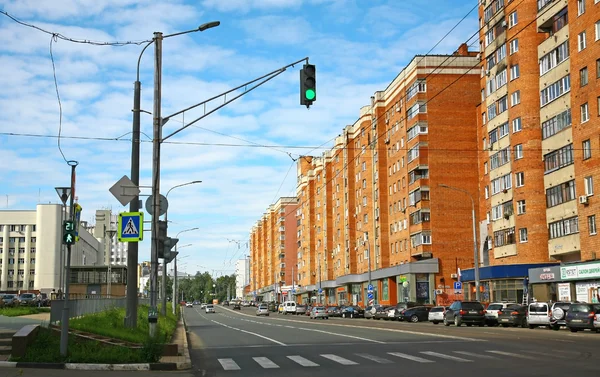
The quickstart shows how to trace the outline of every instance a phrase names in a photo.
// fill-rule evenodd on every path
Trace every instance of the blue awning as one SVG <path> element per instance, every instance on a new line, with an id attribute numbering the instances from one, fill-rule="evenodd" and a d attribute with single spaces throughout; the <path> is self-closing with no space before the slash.
<path id="1" fill-rule="evenodd" d="M 504 265 L 480 267 L 479 270 L 480 276 L 480 280 L 504 279 L 517 278 L 524 278 L 529 276 L 529 269 L 534 268 L 538 268 L 552 266 L 556 265 L 556 263 L 539 263 L 537 264 L 520 264 Z M 461 270 L 461 282 L 471 282 L 475 280 L 474 275 L 474 269 Z"/>

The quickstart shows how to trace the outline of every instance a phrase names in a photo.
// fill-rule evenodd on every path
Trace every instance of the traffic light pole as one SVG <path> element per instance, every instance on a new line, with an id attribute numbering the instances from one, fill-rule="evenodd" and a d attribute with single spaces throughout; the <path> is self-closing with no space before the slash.
<path id="1" fill-rule="evenodd" d="M 65 276 L 65 289 L 63 302 L 64 302 L 62 313 L 61 322 L 60 354 L 63 356 L 67 356 L 68 352 L 68 342 L 69 320 L 69 298 L 71 251 L 71 246 L 70 242 L 67 246 L 67 252 Z M 68 161 L 69 166 L 71 166 L 71 190 L 69 210 L 69 217 L 71 221 L 74 221 L 74 208 L 75 186 L 75 170 L 78 163 L 77 161 Z"/>

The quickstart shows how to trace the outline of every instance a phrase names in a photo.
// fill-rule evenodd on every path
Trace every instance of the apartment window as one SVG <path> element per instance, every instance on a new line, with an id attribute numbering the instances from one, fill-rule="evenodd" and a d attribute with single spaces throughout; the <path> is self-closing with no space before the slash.
<path id="1" fill-rule="evenodd" d="M 570 91 L 570 76 L 568 75 L 549 85 L 540 92 L 540 100 L 541 106 L 544 106 Z"/>
<path id="2" fill-rule="evenodd" d="M 367 166 L 365 161 L 364 163 L 363 161 L 362 166 L 362 171 L 366 171 Z"/>
<path id="3" fill-rule="evenodd" d="M 566 60 L 569 56 L 569 42 L 565 41 L 559 46 L 540 58 L 539 61 L 540 77 L 546 73 L 554 68 L 559 64 Z"/>
<path id="4" fill-rule="evenodd" d="M 597 59 L 596 62 L 596 78 L 600 78 L 600 59 Z"/>
<path id="5" fill-rule="evenodd" d="M 571 180 L 550 188 L 546 190 L 546 204 L 547 208 L 551 208 L 556 206 L 576 199 L 575 181 Z"/>
<path id="6" fill-rule="evenodd" d="M 511 94 L 511 107 L 516 105 L 520 103 L 520 90 L 517 90 Z"/>
<path id="7" fill-rule="evenodd" d="M 498 114 L 502 113 L 507 110 L 508 106 L 508 100 L 506 95 L 498 100 Z"/>
<path id="8" fill-rule="evenodd" d="M 550 119 L 542 123 L 542 135 L 543 139 L 547 139 L 547 138 L 552 136 L 566 128 L 571 127 L 571 111 L 572 110 L 568 109 Z"/>
<path id="9" fill-rule="evenodd" d="M 591 158 L 592 153 L 591 148 L 591 142 L 589 139 L 582 142 L 583 155 L 583 159 L 585 160 Z"/>
<path id="10" fill-rule="evenodd" d="M 517 24 L 518 22 L 517 11 L 513 12 L 509 15 L 509 28 L 511 28 Z"/>
<path id="11" fill-rule="evenodd" d="M 488 163 L 486 162 L 484 162 L 484 174 L 488 174 Z"/>
<path id="12" fill-rule="evenodd" d="M 526 201 L 524 200 L 520 200 L 518 201 L 517 202 L 517 214 L 521 215 L 526 213 Z"/>
<path id="13" fill-rule="evenodd" d="M 363 179 L 362 184 L 362 188 L 365 189 L 367 188 L 367 183 L 366 179 Z"/>
<path id="14" fill-rule="evenodd" d="M 586 103 L 580 106 L 581 112 L 581 123 L 587 122 L 589 119 L 589 110 L 588 103 Z"/>
<path id="15" fill-rule="evenodd" d="M 584 31 L 578 35 L 578 51 L 581 51 L 585 49 L 586 47 L 586 32 Z"/>
<path id="16" fill-rule="evenodd" d="M 579 232 L 578 225 L 578 216 L 560 220 L 549 224 L 549 238 L 553 239 L 566 236 L 571 234 L 575 234 Z"/>
<path id="17" fill-rule="evenodd" d="M 507 147 L 490 156 L 490 170 L 493 170 L 508 163 L 510 160 L 510 156 L 509 147 Z"/>
<path id="18" fill-rule="evenodd" d="M 499 139 L 501 139 L 508 135 L 509 133 L 508 122 L 504 123 L 499 126 L 498 127 L 498 135 Z"/>
<path id="19" fill-rule="evenodd" d="M 496 88 L 498 89 L 507 84 L 507 73 L 506 69 L 505 69 L 498 73 L 497 73 L 495 77 L 496 81 Z"/>
<path id="20" fill-rule="evenodd" d="M 502 230 L 494 232 L 494 246 L 497 247 L 513 244 L 515 243 L 515 228 L 513 227 L 511 228 Z"/>
<path id="21" fill-rule="evenodd" d="M 595 215 L 590 215 L 592 216 L 588 216 L 588 226 L 589 234 L 592 235 L 596 235 L 597 233 L 597 231 L 595 219 Z"/>
<path id="22" fill-rule="evenodd" d="M 522 130 L 522 124 L 520 116 L 519 118 L 514 119 L 512 120 L 512 124 L 513 134 Z"/>
<path id="23" fill-rule="evenodd" d="M 595 23 L 595 39 L 596 41 L 600 40 L 600 20 Z"/>
<path id="24" fill-rule="evenodd" d="M 487 107 L 488 118 L 490 121 L 494 119 L 496 117 L 497 113 L 497 107 L 496 103 L 494 103 Z"/>
<path id="25" fill-rule="evenodd" d="M 516 79 L 520 76 L 520 72 L 519 65 L 517 64 L 510 67 L 510 79 L 511 81 Z"/>
<path id="26" fill-rule="evenodd" d="M 489 197 L 489 190 L 488 186 L 485 186 L 484 190 L 485 198 L 486 199 L 490 198 Z"/>
<path id="27" fill-rule="evenodd" d="M 527 228 L 520 228 L 519 231 L 519 239 L 520 243 L 525 243 L 528 241 L 528 237 Z"/>
<path id="28" fill-rule="evenodd" d="M 594 194 L 593 178 L 592 176 L 588 176 L 584 178 L 584 184 L 585 194 L 586 196 L 590 196 Z"/>
<path id="29" fill-rule="evenodd" d="M 567 25 L 568 25 L 568 7 L 564 7 L 559 13 L 552 17 L 553 23 L 550 32 L 551 35 L 553 35 Z"/>
<path id="30" fill-rule="evenodd" d="M 573 163 L 573 146 L 574 145 L 570 144 L 557 150 L 551 152 L 545 155 L 544 158 L 545 172 L 546 174 L 552 172 L 569 165 Z"/>
<path id="31" fill-rule="evenodd" d="M 511 188 L 512 188 L 512 183 L 511 174 L 507 174 L 503 176 L 502 176 L 491 181 L 492 195 L 495 195 L 502 191 L 505 191 Z"/>
<path id="32" fill-rule="evenodd" d="M 585 1 L 587 0 L 577 0 L 578 12 L 578 16 L 583 15 L 581 14 L 585 13 Z"/>
<path id="33" fill-rule="evenodd" d="M 580 70 L 580 86 L 582 87 L 588 84 L 588 71 L 587 67 L 585 67 Z"/>
<path id="34" fill-rule="evenodd" d="M 523 158 L 523 148 L 522 144 L 519 144 L 515 146 L 515 149 L 514 154 L 515 152 L 514 158 L 515 160 Z"/>
<path id="35" fill-rule="evenodd" d="M 511 55 L 517 52 L 519 47 L 518 39 L 514 39 L 510 41 L 510 53 Z"/>
<path id="36" fill-rule="evenodd" d="M 524 172 L 516 172 L 515 175 L 516 187 L 520 187 L 524 186 Z"/>

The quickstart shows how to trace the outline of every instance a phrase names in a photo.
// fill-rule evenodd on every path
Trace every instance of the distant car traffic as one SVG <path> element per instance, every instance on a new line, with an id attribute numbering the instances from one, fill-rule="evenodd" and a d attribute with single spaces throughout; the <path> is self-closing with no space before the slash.
<path id="1" fill-rule="evenodd" d="M 257 307 L 256 314 L 258 316 L 262 315 L 269 316 L 268 304 L 261 304 Z"/>
<path id="2" fill-rule="evenodd" d="M 241 304 L 239 302 L 235 302 L 237 303 L 234 303 L 233 308 L 233 310 L 241 310 Z"/>
<path id="3" fill-rule="evenodd" d="M 193 303 L 191 302 L 186 302 L 186 307 L 193 307 Z"/>
<path id="4" fill-rule="evenodd" d="M 213 304 L 207 304 L 205 308 L 205 312 L 208 313 L 215 313 L 215 309 Z"/>

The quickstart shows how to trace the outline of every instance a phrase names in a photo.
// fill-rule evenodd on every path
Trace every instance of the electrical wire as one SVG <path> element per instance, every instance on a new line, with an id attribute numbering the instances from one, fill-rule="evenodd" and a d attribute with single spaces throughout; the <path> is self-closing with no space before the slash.
<path id="1" fill-rule="evenodd" d="M 56 93 L 58 102 L 59 110 L 59 125 L 57 143 L 59 151 L 65 162 L 69 163 L 62 150 L 60 142 L 61 142 L 62 122 L 62 105 L 58 85 L 56 74 L 56 70 L 52 47 L 56 39 L 56 35 L 52 35 L 50 39 L 50 44 L 49 51 L 52 64 L 53 75 Z"/>
<path id="2" fill-rule="evenodd" d="M 76 39 L 65 36 L 59 33 L 49 31 L 42 28 L 38 26 L 24 22 L 11 15 L 5 11 L 0 11 L 0 14 L 2 14 L 19 24 L 27 27 L 35 29 L 42 32 L 50 35 L 54 38 L 63 40 L 75 43 L 96 45 L 99 46 L 117 46 L 136 45 L 140 45 L 146 43 L 151 42 L 151 40 L 136 41 L 130 41 L 122 42 L 118 41 L 114 42 L 101 42 L 84 39 Z"/>

